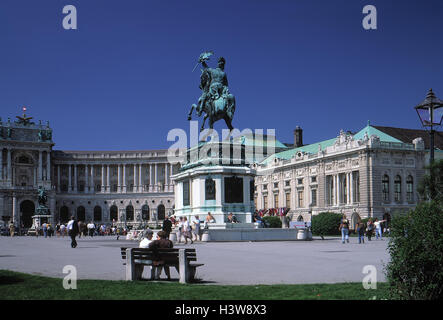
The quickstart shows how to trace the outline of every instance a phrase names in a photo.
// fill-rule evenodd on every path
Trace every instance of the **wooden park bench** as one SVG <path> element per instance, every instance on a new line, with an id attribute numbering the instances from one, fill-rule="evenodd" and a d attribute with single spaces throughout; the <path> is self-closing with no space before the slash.
<path id="1" fill-rule="evenodd" d="M 131 248 L 121 247 L 121 257 L 125 260 L 124 265 L 126 265 L 126 280 L 131 281 L 136 280 L 140 280 L 142 275 L 143 266 L 153 266 L 153 260 L 160 260 L 165 262 L 162 266 L 175 267 L 180 276 L 179 281 L 181 283 L 187 283 L 194 280 L 197 267 L 204 265 L 200 263 L 196 263 L 197 259 L 195 249 L 167 248 L 157 249 L 156 254 L 150 248 Z"/>

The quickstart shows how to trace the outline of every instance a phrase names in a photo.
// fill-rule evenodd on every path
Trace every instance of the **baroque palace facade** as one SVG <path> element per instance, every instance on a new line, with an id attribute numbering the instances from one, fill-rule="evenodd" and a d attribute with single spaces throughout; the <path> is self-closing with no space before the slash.
<path id="1" fill-rule="evenodd" d="M 6 222 L 13 221 L 16 226 L 28 228 L 33 224 L 32 217 L 38 204 L 38 187 L 42 186 L 47 190 L 49 207 L 51 214 L 50 223 L 67 222 L 73 214 L 80 220 L 108 223 L 113 222 L 129 225 L 150 224 L 156 223 L 164 219 L 165 215 L 172 214 L 174 207 L 174 187 L 170 177 L 180 167 L 179 163 L 168 163 L 168 150 L 116 151 L 69 151 L 53 150 L 52 130 L 48 124 L 35 124 L 25 114 L 16 121 L 0 122 L 0 219 Z"/>
<path id="2" fill-rule="evenodd" d="M 429 135 L 427 131 L 386 127 L 370 126 L 369 121 L 367 126 L 355 134 L 341 131 L 338 137 L 308 145 L 303 145 L 301 128 L 296 129 L 293 148 L 274 154 L 255 166 L 258 174 L 255 181 L 255 204 L 257 209 L 265 210 L 271 208 L 289 208 L 288 216 L 294 221 L 310 221 L 313 215 L 323 212 L 333 212 L 345 214 L 351 222 L 351 229 L 361 219 L 371 217 L 385 218 L 389 221 L 392 215 L 406 212 L 416 206 L 418 200 L 417 185 L 425 173 L 424 166 L 429 163 Z M 436 159 L 443 158 L 443 132 L 436 132 Z"/>
<path id="3" fill-rule="evenodd" d="M 0 220 L 27 228 L 31 227 L 33 215 L 38 204 L 38 187 L 43 186 L 47 191 L 51 223 L 67 222 L 72 214 L 80 220 L 130 225 L 155 224 L 174 212 L 174 186 L 170 176 L 177 173 L 181 163 L 169 163 L 167 150 L 119 151 L 67 151 L 55 150 L 50 124 L 36 124 L 24 114 L 15 121 L 0 121 Z M 424 174 L 424 166 L 428 163 L 429 137 L 427 131 L 374 126 L 368 125 L 355 134 L 341 131 L 339 137 L 303 146 L 302 130 L 297 127 L 293 145 L 285 145 L 276 140 L 275 153 L 251 165 L 256 169 L 254 202 L 256 209 L 287 208 L 291 219 L 309 221 L 313 215 L 326 211 L 346 214 L 353 225 L 361 218 L 372 217 L 387 217 L 398 212 L 405 212 L 417 204 L 417 184 Z M 443 158 L 443 134 L 436 131 L 436 159 Z M 263 144 L 261 139 L 246 137 L 242 143 Z"/>

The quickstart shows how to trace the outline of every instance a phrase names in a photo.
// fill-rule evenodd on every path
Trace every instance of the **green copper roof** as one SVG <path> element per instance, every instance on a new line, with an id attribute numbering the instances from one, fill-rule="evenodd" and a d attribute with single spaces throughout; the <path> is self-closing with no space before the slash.
<path id="1" fill-rule="evenodd" d="M 275 141 L 275 148 L 279 148 L 288 149 L 288 147 L 282 143 L 278 140 L 277 140 L 275 136 L 263 135 L 257 135 L 259 134 L 252 135 L 248 134 L 246 135 L 238 136 L 233 139 L 234 142 L 239 142 L 246 146 L 258 146 L 267 147 L 268 145 L 268 138 L 271 142 L 271 139 Z"/>
<path id="2" fill-rule="evenodd" d="M 368 137 L 371 137 L 371 135 L 375 135 L 379 137 L 380 141 L 387 142 L 397 142 L 401 143 L 403 142 L 399 140 L 377 129 L 373 127 L 368 124 L 368 125 L 353 136 L 354 140 L 358 140 L 364 138 L 365 133 L 367 133 Z"/>
<path id="3" fill-rule="evenodd" d="M 318 152 L 320 144 L 322 150 L 324 150 L 328 147 L 334 145 L 337 138 L 330 139 L 311 144 L 296 148 L 280 152 L 270 156 L 263 160 L 260 164 L 266 164 L 272 161 L 276 158 L 283 160 L 289 160 L 299 151 L 307 153 L 314 154 Z M 375 135 L 379 137 L 380 141 L 387 142 L 403 142 L 369 125 L 369 122 L 368 125 L 357 133 L 353 135 L 353 139 L 356 140 L 363 139 L 366 132 L 369 138 L 371 135 Z"/>

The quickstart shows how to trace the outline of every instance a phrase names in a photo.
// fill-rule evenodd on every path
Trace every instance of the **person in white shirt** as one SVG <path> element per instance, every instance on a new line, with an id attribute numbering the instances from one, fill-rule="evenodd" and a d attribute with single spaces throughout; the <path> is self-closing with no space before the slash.
<path id="1" fill-rule="evenodd" d="M 93 237 L 94 233 L 95 227 L 94 223 L 91 220 L 91 222 L 87 224 L 87 227 L 89 236 Z"/>
<path id="2" fill-rule="evenodd" d="M 184 221 L 182 216 L 181 218 L 180 216 L 179 221 L 177 225 L 178 226 L 177 237 L 177 242 L 179 243 L 181 242 L 181 238 L 184 233 L 185 232 L 183 226 L 184 228 Z"/>
<path id="3" fill-rule="evenodd" d="M 147 229 L 144 233 L 143 237 L 139 245 L 139 248 L 148 248 L 150 243 L 154 240 L 152 240 L 153 236 L 153 231 L 151 229 Z"/>
<path id="4" fill-rule="evenodd" d="M 143 237 L 139 244 L 139 248 L 149 248 L 149 244 L 153 241 L 153 232 L 151 229 L 147 229 L 144 233 Z M 155 268 L 151 266 L 150 268 L 151 270 L 151 279 L 152 281 L 155 277 Z M 142 265 L 141 275 L 143 273 L 144 265 Z"/>
<path id="5" fill-rule="evenodd" d="M 185 244 L 187 244 L 187 239 L 189 238 L 191 240 L 191 244 L 193 244 L 192 236 L 191 231 L 191 227 L 187 219 L 187 217 L 183 217 L 183 231 L 185 240 Z"/>
<path id="6" fill-rule="evenodd" d="M 380 236 L 380 240 L 382 240 L 382 227 L 381 223 L 387 220 L 381 220 L 379 221 L 377 217 L 374 222 L 374 223 L 376 230 L 376 238 L 377 240 Z"/>
<path id="7" fill-rule="evenodd" d="M 63 238 L 64 238 L 65 234 L 66 228 L 65 224 L 61 224 L 60 227 L 60 233 Z"/>

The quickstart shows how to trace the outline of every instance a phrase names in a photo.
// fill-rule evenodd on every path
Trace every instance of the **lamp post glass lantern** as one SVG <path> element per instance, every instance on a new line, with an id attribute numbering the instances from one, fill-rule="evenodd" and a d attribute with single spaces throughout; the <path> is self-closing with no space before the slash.
<path id="1" fill-rule="evenodd" d="M 429 127 L 430 129 L 430 163 L 434 162 L 434 131 L 433 127 L 441 125 L 443 117 L 443 100 L 438 99 L 433 92 L 431 88 L 427 93 L 426 99 L 416 106 L 415 109 L 424 128 Z"/>

